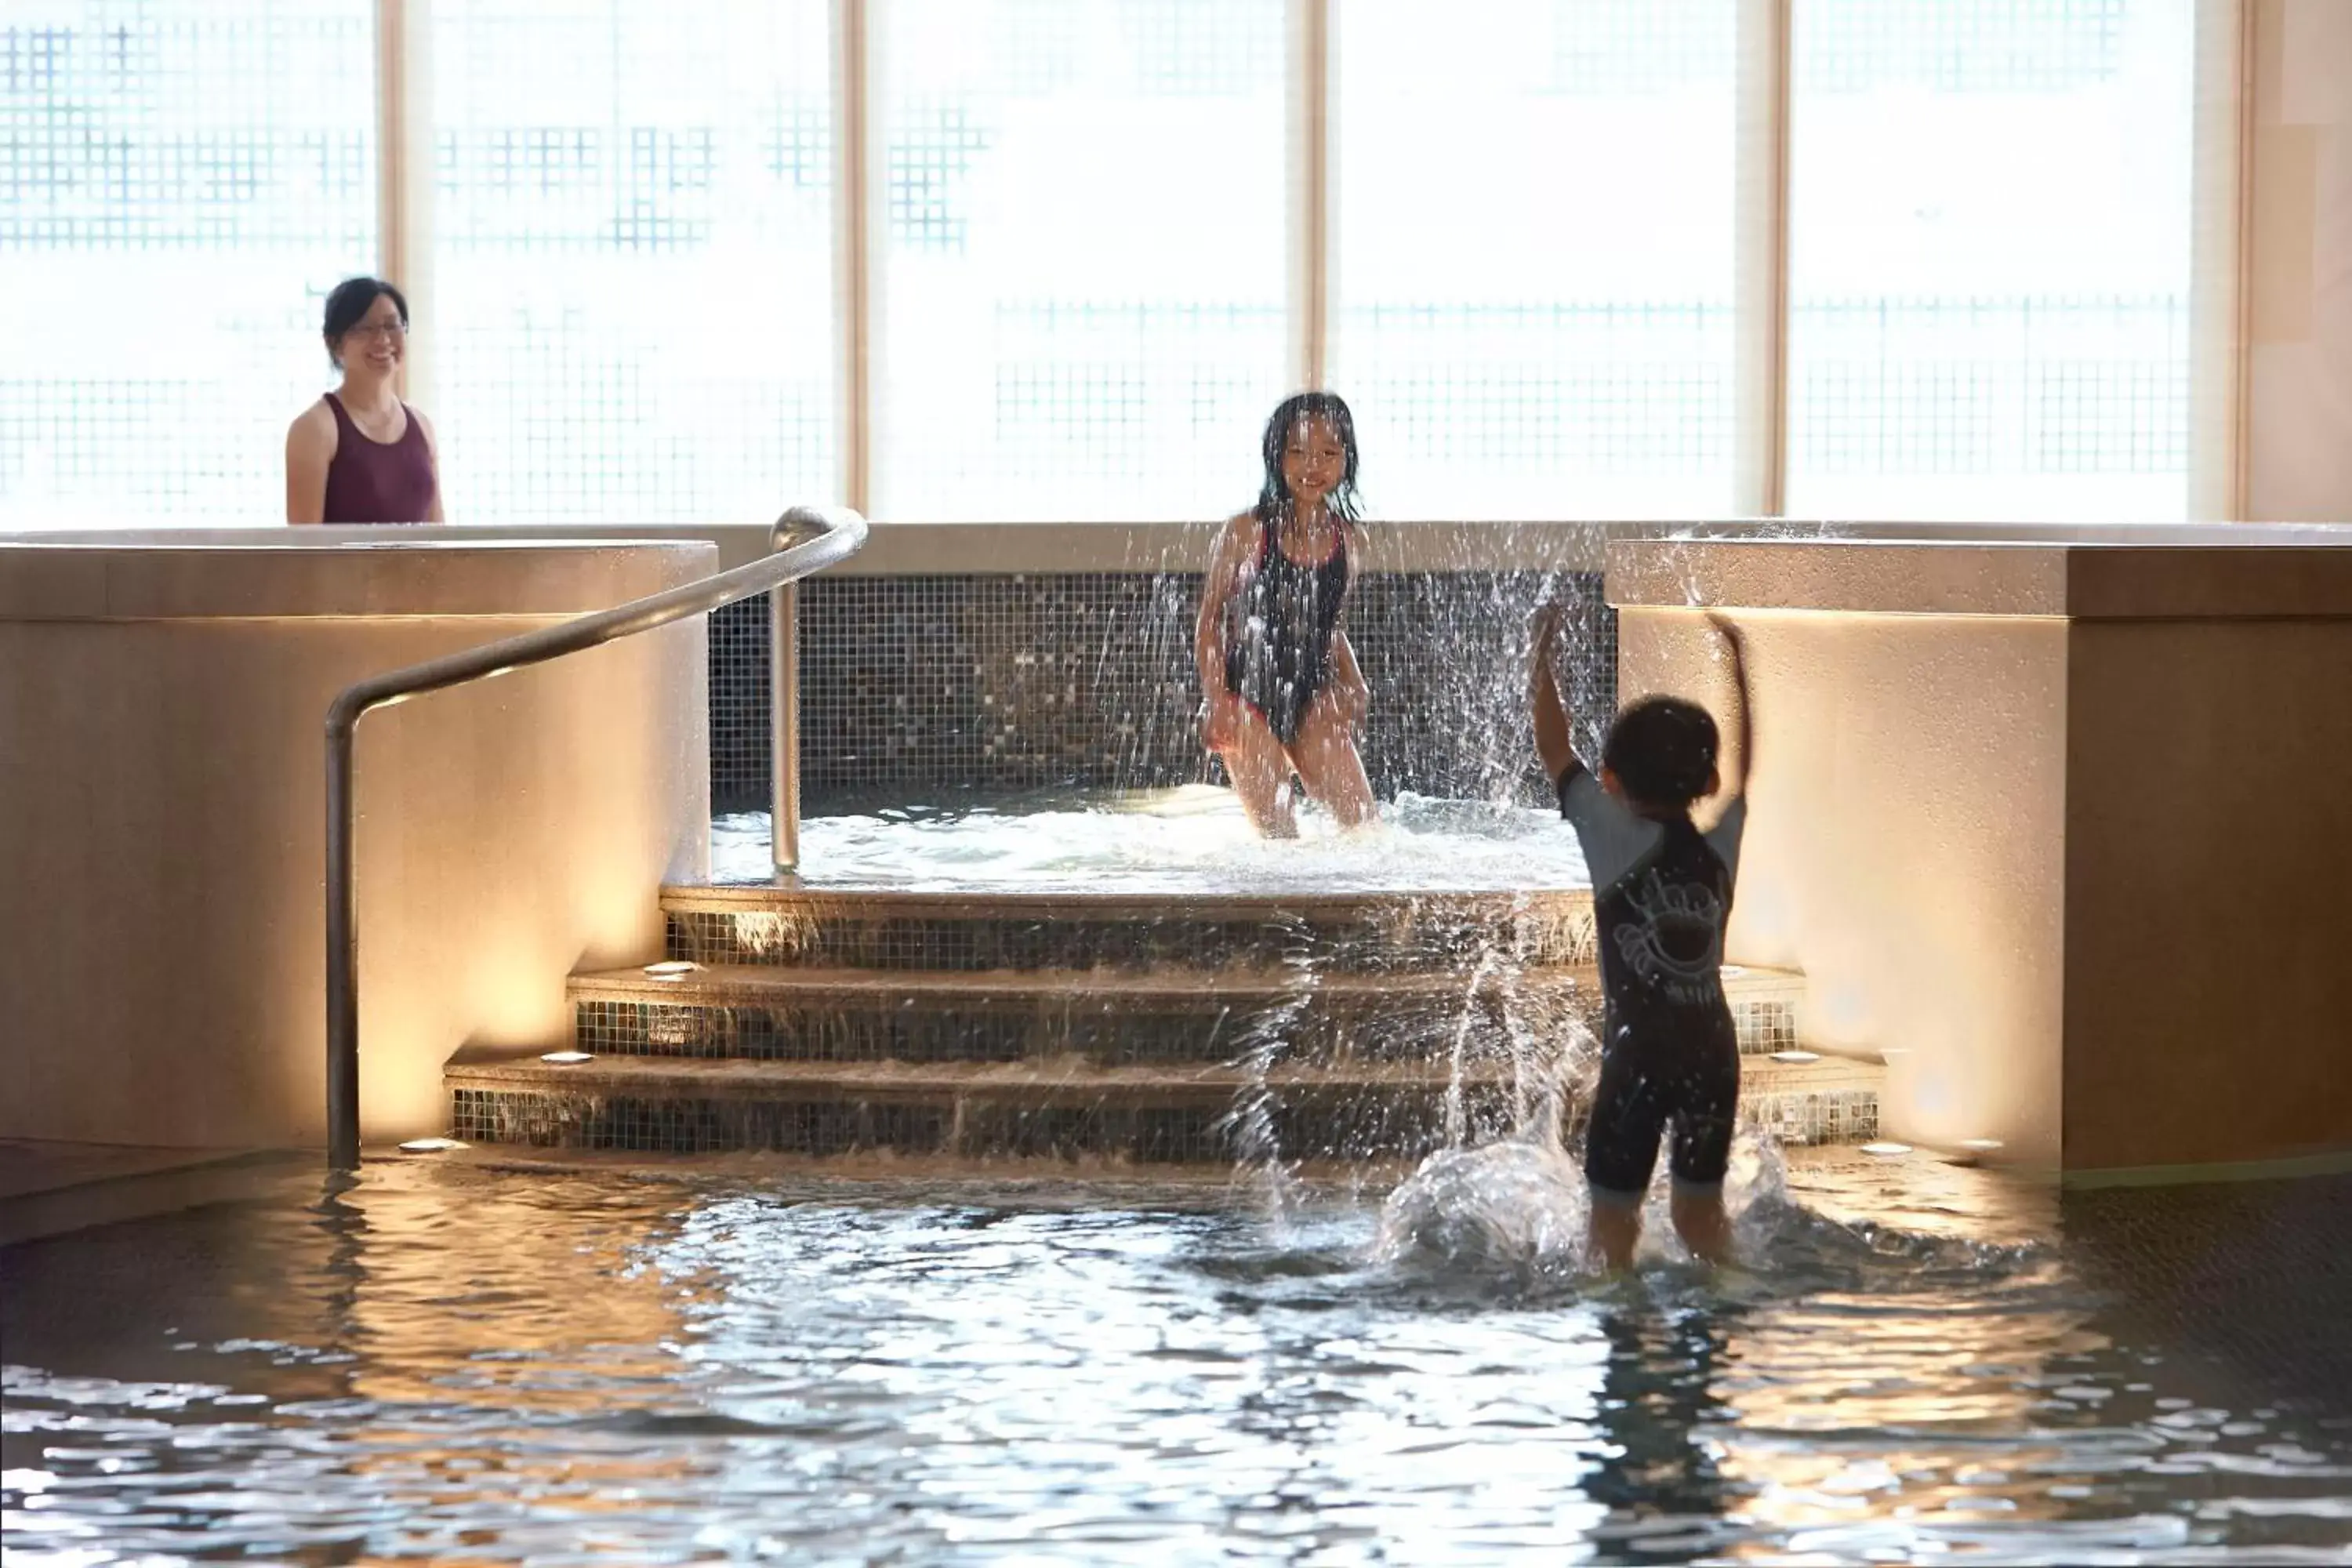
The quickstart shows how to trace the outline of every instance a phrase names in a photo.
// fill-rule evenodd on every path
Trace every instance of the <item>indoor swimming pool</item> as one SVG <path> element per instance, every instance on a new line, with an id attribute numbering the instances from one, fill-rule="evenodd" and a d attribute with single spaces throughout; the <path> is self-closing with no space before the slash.
<path id="1" fill-rule="evenodd" d="M 300 1173 L 267 1196 L 19 1245 L 0 1255 L 6 1406 L 1 1495 L 13 1562 L 353 1561 L 1232 1562 L 1653 1561 L 2342 1562 L 2352 1463 L 2352 1351 L 2319 1300 L 2344 1299 L 2347 1181 L 2056 1195 L 1919 1160 L 1878 1163 L 1844 1151 L 1790 1167 L 1751 1158 L 1739 1182 L 1744 1267 L 1710 1279 L 1657 1247 L 1635 1277 L 1600 1281 L 1562 1258 L 1466 1255 L 1433 1230 L 1400 1237 L 1375 1195 L 1313 1191 L 1272 1212 L 1255 1190 L 897 1176 L 742 1161 L 681 1176 L 378 1163 L 341 1193 Z"/>

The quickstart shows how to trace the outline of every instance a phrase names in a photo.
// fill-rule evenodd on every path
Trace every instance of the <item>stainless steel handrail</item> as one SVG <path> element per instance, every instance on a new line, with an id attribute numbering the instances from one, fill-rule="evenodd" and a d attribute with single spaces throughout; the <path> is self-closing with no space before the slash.
<path id="1" fill-rule="evenodd" d="M 702 580 L 562 623 L 370 678 L 342 690 L 327 714 L 326 926 L 329 1166 L 339 1173 L 357 1169 L 360 1154 L 358 1060 L 357 935 L 354 878 L 355 802 L 352 775 L 356 725 L 366 712 L 436 690 L 488 679 L 691 617 L 762 592 L 773 593 L 772 661 L 774 857 L 779 872 L 793 871 L 797 864 L 798 807 L 796 582 L 849 557 L 866 542 L 867 522 L 854 510 L 794 507 L 773 525 L 770 556 Z"/>

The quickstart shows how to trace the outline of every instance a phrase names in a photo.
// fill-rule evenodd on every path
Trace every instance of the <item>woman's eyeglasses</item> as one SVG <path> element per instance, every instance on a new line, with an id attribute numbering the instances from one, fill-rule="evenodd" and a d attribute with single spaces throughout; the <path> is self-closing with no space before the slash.
<path id="1" fill-rule="evenodd" d="M 350 329 L 346 336 L 364 338 L 380 337 L 389 341 L 396 341 L 405 336 L 408 330 L 406 322 L 396 321 L 363 322 Z"/>

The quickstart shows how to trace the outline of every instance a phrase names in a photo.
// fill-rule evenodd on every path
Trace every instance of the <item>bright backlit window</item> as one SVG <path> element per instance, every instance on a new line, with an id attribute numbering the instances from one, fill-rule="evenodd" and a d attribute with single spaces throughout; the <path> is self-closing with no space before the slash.
<path id="1" fill-rule="evenodd" d="M 828 9 L 824 0 L 433 0 L 435 389 L 450 521 L 767 522 L 791 503 L 835 499 L 838 406 L 833 273 L 834 153 Z"/>
<path id="2" fill-rule="evenodd" d="M 1506 0 L 1447 11 L 1443 26 L 1416 0 L 1350 0 L 1334 8 L 1335 237 L 1332 378 L 1358 416 L 1368 503 L 1390 518 L 1525 518 L 1718 514 L 1732 506 L 1735 0 Z"/>
<path id="3" fill-rule="evenodd" d="M 320 332 L 324 295 L 343 276 L 373 270 L 377 252 L 373 5 L 367 0 L 8 0 L 0 24 L 0 528 L 262 524 L 284 519 L 283 441 L 288 424 L 331 379 Z"/>
<path id="4" fill-rule="evenodd" d="M 1284 0 L 877 0 L 870 11 L 877 136 L 876 515 L 908 519 L 1123 520 L 1219 516 L 1244 507 L 1256 492 L 1258 426 L 1289 386 Z"/>
<path id="5" fill-rule="evenodd" d="M 2187 501 L 2193 0 L 1949 0 L 1902 5 L 1875 0 L 1795 0 L 1788 509 L 1796 516 L 2179 519 Z"/>
<path id="6" fill-rule="evenodd" d="M 0 8 L 0 527 L 272 521 L 283 515 L 282 433 L 332 375 L 318 339 L 322 298 L 344 276 L 386 271 L 416 297 L 418 399 L 435 417 L 454 522 L 764 522 L 793 503 L 855 499 L 882 521 L 1213 519 L 1253 498 L 1263 418 L 1315 365 L 1356 407 L 1368 509 L 1389 519 L 1718 517 L 1781 496 L 1796 517 L 2175 518 L 2230 432 L 2191 426 L 2191 340 L 2220 363 L 2221 272 L 2202 278 L 2191 331 L 2191 169 L 2226 151 L 2196 132 L 2196 0 L 1791 0 L 1788 183 L 1766 183 L 1779 82 L 1765 0 L 432 0 L 410 44 L 370 0 L 8 0 Z M 389 260 L 378 232 L 379 125 L 406 122 L 408 219 Z M 1777 215 L 1790 241 L 1785 321 L 1768 287 Z M 866 166 L 863 191 L 835 189 L 845 153 Z M 416 84 L 382 117 L 379 79 Z"/>

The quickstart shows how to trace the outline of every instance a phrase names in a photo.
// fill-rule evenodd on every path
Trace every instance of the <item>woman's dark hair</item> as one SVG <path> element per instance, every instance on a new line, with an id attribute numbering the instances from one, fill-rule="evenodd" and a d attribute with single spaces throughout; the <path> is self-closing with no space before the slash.
<path id="1" fill-rule="evenodd" d="M 1282 471 L 1282 459 L 1291 433 L 1301 421 L 1319 419 L 1328 424 L 1341 445 L 1344 456 L 1342 477 L 1325 499 L 1326 509 L 1350 527 L 1359 521 L 1359 504 L 1356 490 L 1359 456 L 1351 413 L 1344 400 L 1333 393 L 1318 391 L 1295 394 L 1278 405 L 1265 426 L 1262 440 L 1265 478 L 1255 512 L 1261 522 L 1272 522 L 1288 510 L 1292 501 Z"/>
<path id="2" fill-rule="evenodd" d="M 1642 699 L 1622 710 L 1612 724 L 1603 749 L 1603 766 L 1614 773 L 1628 796 L 1644 805 L 1684 809 L 1707 793 L 1717 763 L 1719 745 L 1717 727 L 1709 713 L 1699 705 L 1679 698 L 1659 696 Z"/>
<path id="3" fill-rule="evenodd" d="M 348 279 L 330 292 L 325 302 L 323 333 L 332 364 L 341 369 L 340 344 L 342 338 L 363 321 L 380 294 L 392 298 L 404 328 L 409 323 L 409 310 L 404 295 L 393 283 L 369 276 Z"/>

